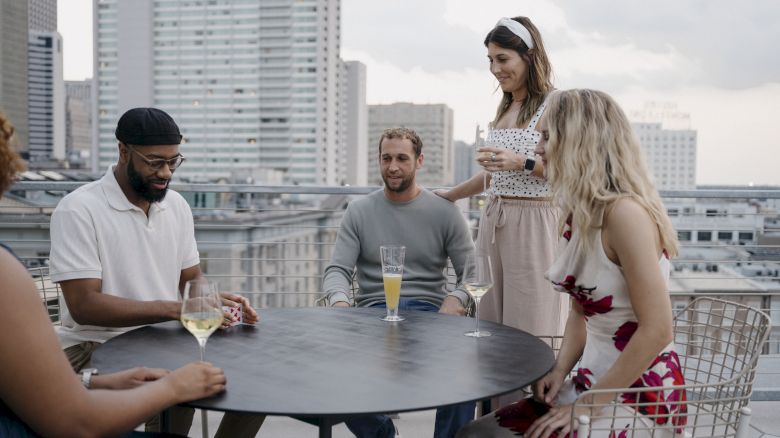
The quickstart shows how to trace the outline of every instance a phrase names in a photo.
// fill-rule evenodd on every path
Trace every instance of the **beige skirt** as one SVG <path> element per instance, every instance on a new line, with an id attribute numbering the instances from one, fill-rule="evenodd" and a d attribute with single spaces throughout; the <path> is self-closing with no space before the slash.
<path id="1" fill-rule="evenodd" d="M 491 257 L 494 286 L 485 296 L 480 304 L 480 319 L 491 321 L 523 330 L 537 336 L 562 336 L 568 312 L 568 297 L 552 288 L 551 282 L 543 276 L 554 261 L 558 239 L 559 211 L 551 202 L 519 199 L 509 199 L 491 196 L 481 216 L 476 248 L 488 253 Z"/>

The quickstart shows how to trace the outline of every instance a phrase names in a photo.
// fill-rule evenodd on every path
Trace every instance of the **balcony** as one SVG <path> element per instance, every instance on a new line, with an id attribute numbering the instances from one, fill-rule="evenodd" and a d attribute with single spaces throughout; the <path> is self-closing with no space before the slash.
<path id="1" fill-rule="evenodd" d="M 257 308 L 315 306 L 321 296 L 320 283 L 322 273 L 329 260 L 343 213 L 349 200 L 372 192 L 376 187 L 348 187 L 176 184 L 171 187 L 182 193 L 192 206 L 203 272 L 219 283 L 221 289 L 246 295 Z M 780 215 L 780 189 L 762 190 L 715 189 L 661 192 L 672 219 L 681 236 L 681 255 L 674 261 L 670 289 L 674 309 L 680 309 L 695 297 L 703 295 L 715 296 L 763 309 L 776 321 L 780 321 Z M 21 181 L 0 202 L 0 240 L 14 249 L 36 278 L 42 299 L 48 308 L 54 324 L 59 322 L 59 296 L 55 286 L 46 280 L 49 249 L 49 217 L 61 196 L 85 183 L 76 181 Z M 774 413 L 780 404 L 780 327 L 774 327 L 760 362 L 751 406 L 754 410 L 752 436 L 780 436 L 780 421 Z M 402 414 L 399 426 L 405 436 L 429 436 L 433 423 L 433 412 Z M 280 418 L 272 418 L 262 431 L 270 436 L 296 436 L 313 433 L 308 426 Z M 479 196 L 460 206 L 475 233 L 479 213 Z M 336 429 L 333 436 L 348 436 L 345 429 Z"/>

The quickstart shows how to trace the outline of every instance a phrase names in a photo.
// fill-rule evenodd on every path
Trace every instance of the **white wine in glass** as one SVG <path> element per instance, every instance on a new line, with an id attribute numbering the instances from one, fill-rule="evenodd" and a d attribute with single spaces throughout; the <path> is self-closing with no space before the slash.
<path id="1" fill-rule="evenodd" d="M 402 280 L 405 252 L 405 246 L 401 245 L 381 245 L 380 252 L 383 276 L 383 282 L 386 301 L 386 305 L 387 315 L 381 319 L 390 322 L 396 322 L 405 320 L 405 318 L 398 315 L 398 310 Z"/>
<path id="2" fill-rule="evenodd" d="M 204 361 L 206 343 L 211 334 L 222 324 L 224 317 L 221 304 L 221 299 L 217 291 L 216 285 L 203 277 L 186 282 L 181 313 L 181 321 L 183 325 L 197 340 L 200 347 L 200 360 Z"/>
<path id="3" fill-rule="evenodd" d="M 477 338 L 491 336 L 491 332 L 479 330 L 479 305 L 482 298 L 492 286 L 492 270 L 490 258 L 487 254 L 477 252 L 473 254 L 468 255 L 465 263 L 463 277 L 463 285 L 467 291 L 473 298 L 475 302 L 475 316 L 476 326 L 474 331 L 466 332 L 464 335 Z"/>

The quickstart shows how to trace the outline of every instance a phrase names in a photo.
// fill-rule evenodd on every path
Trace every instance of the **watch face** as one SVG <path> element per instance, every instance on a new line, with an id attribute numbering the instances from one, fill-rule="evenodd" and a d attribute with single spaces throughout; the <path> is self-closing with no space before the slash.
<path id="1" fill-rule="evenodd" d="M 535 166 L 535 160 L 532 158 L 527 158 L 525 162 L 524 168 L 528 171 L 533 171 L 533 170 Z"/>

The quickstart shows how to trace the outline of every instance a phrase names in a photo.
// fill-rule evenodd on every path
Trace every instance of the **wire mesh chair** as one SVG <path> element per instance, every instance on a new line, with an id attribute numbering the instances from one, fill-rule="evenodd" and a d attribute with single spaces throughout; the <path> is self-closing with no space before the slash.
<path id="1" fill-rule="evenodd" d="M 767 314 L 754 308 L 731 302 L 702 296 L 694 300 L 674 317 L 675 345 L 686 384 L 682 386 L 637 387 L 618 389 L 584 391 L 576 400 L 575 407 L 584 407 L 592 414 L 581 416 L 575 420 L 573 411 L 571 420 L 579 438 L 594 437 L 614 437 L 618 438 L 679 436 L 684 437 L 746 437 L 748 432 L 750 411 L 747 407 L 752 390 L 757 362 L 769 334 L 770 320 Z M 592 403 L 593 395 L 605 393 L 613 395 L 612 402 L 604 404 Z"/>
<path id="2" fill-rule="evenodd" d="M 59 284 L 52 282 L 49 275 L 49 269 L 46 265 L 28 269 L 29 274 L 32 276 L 35 285 L 43 304 L 46 309 L 53 324 L 57 325 L 61 325 L 60 316 L 60 312 L 62 295 Z"/>

